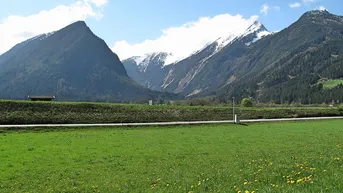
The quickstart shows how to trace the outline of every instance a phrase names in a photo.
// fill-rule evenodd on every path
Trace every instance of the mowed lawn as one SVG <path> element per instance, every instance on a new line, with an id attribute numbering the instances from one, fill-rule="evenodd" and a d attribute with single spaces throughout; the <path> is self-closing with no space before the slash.
<path id="1" fill-rule="evenodd" d="M 47 131 L 17 132 L 0 132 L 0 192 L 251 192 L 343 192 L 343 120 L 332 121 L 316 121 L 269 123 L 258 123 L 246 125 L 216 125 L 159 127 L 113 128 L 71 129 Z"/>

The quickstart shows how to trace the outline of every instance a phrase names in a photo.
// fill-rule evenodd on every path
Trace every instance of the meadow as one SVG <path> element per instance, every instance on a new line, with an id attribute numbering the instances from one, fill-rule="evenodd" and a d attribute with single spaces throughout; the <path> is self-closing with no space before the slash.
<path id="1" fill-rule="evenodd" d="M 322 83 L 324 88 L 331 88 L 335 87 L 340 84 L 343 84 L 343 80 L 339 79 L 336 79 L 327 81 L 323 82 L 320 83 Z"/>
<path id="2" fill-rule="evenodd" d="M 232 120 L 232 106 L 184 106 L 162 105 L 152 105 L 154 106 L 135 104 L 96 103 L 76 102 L 41 102 L 19 101 L 0 101 L 0 124 L 22 124 L 79 123 L 121 123 L 144 122 L 186 121 L 203 121 Z M 242 119 L 277 118 L 308 117 L 329 116 L 343 116 L 343 107 L 274 107 L 270 108 L 264 107 L 255 107 L 251 108 L 237 107 L 235 112 Z"/>
<path id="3" fill-rule="evenodd" d="M 70 129 L 17 131 L 9 130 L 0 132 L 0 192 L 245 192 L 343 192 L 343 120 L 324 121 L 282 122 L 276 123 L 258 123 L 243 125 L 226 124 L 214 125 L 159 127 L 97 128 L 82 128 Z"/>

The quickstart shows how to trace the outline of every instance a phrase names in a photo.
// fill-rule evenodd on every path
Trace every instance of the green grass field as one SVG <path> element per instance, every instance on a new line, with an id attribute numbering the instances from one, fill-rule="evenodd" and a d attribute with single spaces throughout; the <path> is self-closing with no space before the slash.
<path id="1" fill-rule="evenodd" d="M 324 88 L 331 88 L 335 87 L 340 84 L 343 84 L 343 80 L 339 79 L 335 80 L 331 80 L 324 82 L 320 82 L 322 83 Z"/>
<path id="2" fill-rule="evenodd" d="M 105 128 L 28 131 L 3 131 L 0 135 L 0 192 L 241 192 L 343 192 L 343 120 L 333 120 L 331 121 L 315 121 L 272 123 L 258 123 L 246 125 L 217 125 L 157 127 Z"/>

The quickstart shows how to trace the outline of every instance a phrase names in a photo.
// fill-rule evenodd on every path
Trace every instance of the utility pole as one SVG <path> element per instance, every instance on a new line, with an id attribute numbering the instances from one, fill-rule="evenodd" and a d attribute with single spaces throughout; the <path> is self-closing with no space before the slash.
<path id="1" fill-rule="evenodd" d="M 232 105 L 233 103 L 233 123 L 235 123 L 235 97 L 232 97 L 233 101 Z"/>

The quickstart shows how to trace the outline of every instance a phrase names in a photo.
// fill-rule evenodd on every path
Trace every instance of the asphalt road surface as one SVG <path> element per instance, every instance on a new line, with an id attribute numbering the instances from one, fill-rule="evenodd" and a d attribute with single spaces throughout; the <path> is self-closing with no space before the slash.
<path id="1" fill-rule="evenodd" d="M 179 125 L 187 125 L 208 124 L 214 124 L 233 123 L 233 120 L 225 120 L 221 121 L 194 121 L 172 122 L 165 122 L 143 123 L 116 123 L 94 124 L 38 124 L 16 125 L 0 125 L 0 128 L 29 128 L 50 127 L 112 127 L 133 126 L 158 126 Z M 326 120 L 339 119 L 343 119 L 342 115 L 339 117 L 318 117 L 296 118 L 290 118 L 268 119 L 258 119 L 240 120 L 241 123 L 264 122 L 273 122 L 292 121 L 296 121 L 317 120 Z"/>

